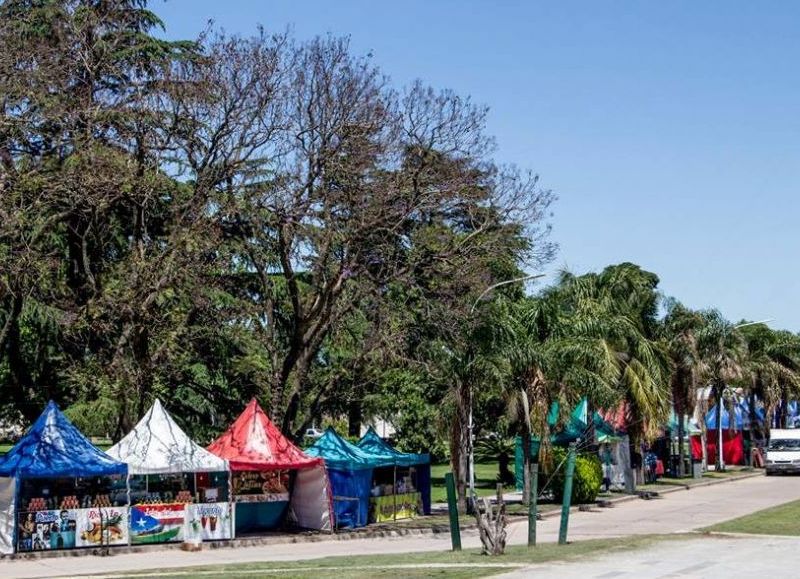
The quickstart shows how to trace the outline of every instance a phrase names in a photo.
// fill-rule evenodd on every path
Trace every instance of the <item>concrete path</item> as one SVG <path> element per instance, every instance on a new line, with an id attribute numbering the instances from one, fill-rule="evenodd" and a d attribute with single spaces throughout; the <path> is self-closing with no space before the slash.
<path id="1" fill-rule="evenodd" d="M 682 532 L 706 526 L 800 498 L 800 477 L 755 477 L 738 481 L 671 493 L 660 499 L 646 501 L 637 499 L 617 504 L 614 508 L 574 513 L 570 520 L 570 540 L 605 537 Z M 253 547 L 207 549 L 197 553 L 169 550 L 98 557 L 93 556 L 44 558 L 34 560 L 0 561 L 0 577 L 36 578 L 122 572 L 147 569 L 164 569 L 188 566 L 270 561 L 304 560 L 332 556 L 448 550 L 450 546 L 448 534 L 400 537 L 273 544 Z M 539 541 L 556 541 L 559 523 L 558 516 L 539 522 L 537 528 Z M 527 522 L 518 522 L 509 526 L 509 544 L 524 544 L 527 539 Z M 470 532 L 463 535 L 464 548 L 480 546 L 477 534 Z"/>
<path id="2" fill-rule="evenodd" d="M 645 550 L 634 550 L 607 556 L 593 557 L 589 561 L 534 565 L 496 576 L 508 579 L 539 578 L 578 579 L 641 579 L 718 578 L 730 579 L 762 577 L 796 577 L 798 573 L 797 538 L 764 537 L 730 538 L 707 537 L 696 539 L 657 543 Z"/>

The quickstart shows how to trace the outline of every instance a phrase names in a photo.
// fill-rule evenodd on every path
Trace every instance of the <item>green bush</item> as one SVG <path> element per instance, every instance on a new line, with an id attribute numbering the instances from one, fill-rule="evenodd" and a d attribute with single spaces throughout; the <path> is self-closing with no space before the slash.
<path id="1" fill-rule="evenodd" d="M 598 456 L 586 453 L 577 455 L 573 479 L 572 498 L 572 504 L 581 504 L 590 503 L 595 501 L 602 485 L 602 467 Z M 557 470 L 550 475 L 549 487 L 552 491 L 557 502 L 562 502 L 565 478 L 567 450 L 556 446 L 553 450 L 553 468 Z"/>

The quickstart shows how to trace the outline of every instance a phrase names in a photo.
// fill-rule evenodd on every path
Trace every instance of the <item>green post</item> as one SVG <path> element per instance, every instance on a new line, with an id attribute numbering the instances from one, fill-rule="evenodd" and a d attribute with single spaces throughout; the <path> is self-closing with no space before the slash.
<path id="1" fill-rule="evenodd" d="M 445 480 L 447 495 L 450 526 L 451 535 L 452 551 L 461 551 L 461 542 L 456 492 L 454 477 L 452 472 L 445 473 Z"/>
<path id="2" fill-rule="evenodd" d="M 571 503 L 572 486 L 576 457 L 576 446 L 574 442 L 569 446 L 565 476 L 561 518 L 559 534 L 559 545 L 567 544 L 567 537 L 569 514 Z"/>
<path id="3" fill-rule="evenodd" d="M 537 508 L 538 492 L 538 463 L 531 463 L 530 468 L 531 494 L 529 503 L 528 524 L 528 546 L 531 547 L 536 545 Z"/>

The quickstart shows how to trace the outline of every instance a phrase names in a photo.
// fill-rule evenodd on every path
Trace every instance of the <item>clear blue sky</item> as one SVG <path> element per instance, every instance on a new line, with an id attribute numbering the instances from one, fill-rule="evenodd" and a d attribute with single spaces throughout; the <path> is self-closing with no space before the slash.
<path id="1" fill-rule="evenodd" d="M 800 2 L 687 1 L 641 2 L 586 0 L 581 2 L 429 0 L 380 1 L 156 0 L 150 6 L 165 19 L 170 37 L 194 37 L 210 19 L 228 31 L 247 36 L 259 22 L 271 31 L 292 26 L 300 39 L 328 32 L 350 35 L 355 52 L 373 52 L 375 61 L 399 86 L 419 78 L 435 86 L 451 88 L 491 107 L 489 130 L 499 139 L 498 159 L 533 169 L 560 198 L 554 208 L 554 237 L 561 248 L 553 269 L 565 267 L 578 273 L 622 261 L 632 261 L 659 274 L 663 291 L 694 308 L 716 306 L 732 320 L 775 318 L 771 326 L 800 331 L 800 268 L 797 257 L 800 241 Z"/>

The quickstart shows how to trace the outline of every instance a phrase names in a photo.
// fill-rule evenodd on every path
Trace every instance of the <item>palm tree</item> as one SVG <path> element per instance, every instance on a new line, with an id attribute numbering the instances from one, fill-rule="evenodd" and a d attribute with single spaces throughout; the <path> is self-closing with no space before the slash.
<path id="1" fill-rule="evenodd" d="M 685 454 L 684 435 L 684 427 L 686 416 L 692 411 L 695 401 L 702 365 L 697 346 L 696 332 L 702 326 L 703 320 L 701 315 L 687 308 L 675 300 L 670 299 L 665 302 L 666 314 L 662 322 L 661 333 L 672 363 L 672 370 L 670 380 L 673 408 L 677 420 L 678 442 L 678 476 L 685 476 L 684 459 Z"/>
<path id="2" fill-rule="evenodd" d="M 615 357 L 620 369 L 620 377 L 617 383 L 618 394 L 628 408 L 628 431 L 632 445 L 637 445 L 645 439 L 654 437 L 668 418 L 670 407 L 669 381 L 671 362 L 665 347 L 658 339 L 658 311 L 659 295 L 656 289 L 659 281 L 655 274 L 645 271 L 635 264 L 625 263 L 605 268 L 602 272 L 578 277 L 567 275 L 562 280 L 566 292 L 571 296 L 572 306 L 577 312 L 595 312 L 594 319 L 605 321 L 602 326 L 590 331 L 604 340 L 605 346 Z"/>
<path id="3" fill-rule="evenodd" d="M 716 427 L 721 429 L 723 397 L 726 385 L 742 378 L 747 358 L 747 347 L 740 330 L 729 322 L 717 310 L 707 310 L 700 313 L 704 324 L 696 331 L 697 346 L 698 352 L 703 363 L 703 377 L 705 382 L 711 386 L 716 408 Z M 722 470 L 722 448 L 718 448 L 716 454 L 716 469 Z"/>
<path id="4" fill-rule="evenodd" d="M 767 416 L 772 416 L 779 405 L 782 410 L 779 423 L 782 428 L 786 427 L 786 408 L 790 395 L 796 396 L 800 390 L 800 337 L 787 331 L 774 331 L 764 324 L 742 324 L 741 332 L 748 348 L 748 357 L 746 366 L 750 380 L 749 384 L 751 421 L 751 428 L 755 427 L 756 421 L 755 397 L 757 396 L 763 401 Z"/>

